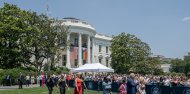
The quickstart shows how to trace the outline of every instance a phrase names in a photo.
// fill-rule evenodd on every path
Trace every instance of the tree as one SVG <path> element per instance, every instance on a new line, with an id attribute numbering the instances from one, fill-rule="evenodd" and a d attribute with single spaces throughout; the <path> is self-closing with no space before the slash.
<path id="1" fill-rule="evenodd" d="M 21 66 L 21 62 L 25 62 L 25 58 L 23 58 L 22 50 L 20 49 L 21 45 L 20 44 L 23 37 L 27 32 L 31 30 L 31 28 L 28 24 L 28 23 L 30 19 L 29 17 L 30 13 L 24 10 L 19 9 L 16 5 L 11 5 L 6 3 L 5 2 L 4 7 L 0 8 L 0 53 L 0 68 L 6 69 L 7 68 L 12 68 L 16 67 Z"/>
<path id="2" fill-rule="evenodd" d="M 15 5 L 12 5 L 5 3 L 3 8 L 0 8 L 0 61 L 0 68 L 6 69 L 7 68 L 12 68 L 19 67 L 23 66 L 28 67 L 34 66 L 38 71 L 42 71 L 41 70 L 44 65 L 44 61 L 47 59 L 50 59 L 51 66 L 53 66 L 55 62 L 54 63 L 54 58 L 57 54 L 61 45 L 62 47 L 66 46 L 66 31 L 69 29 L 62 26 L 61 23 L 56 20 L 50 19 L 45 15 L 41 14 L 39 15 L 35 12 L 22 10 Z M 55 25 L 51 25 L 55 23 L 57 24 Z"/>
<path id="3" fill-rule="evenodd" d="M 189 76 L 190 76 L 190 56 L 186 56 L 184 57 L 185 67 L 185 74 Z"/>
<path id="4" fill-rule="evenodd" d="M 185 65 L 186 65 L 184 61 L 180 59 L 175 59 L 171 61 L 171 66 L 170 71 L 172 72 L 181 73 L 185 73 Z"/>
<path id="5" fill-rule="evenodd" d="M 186 62 L 185 69 L 185 74 L 189 76 L 190 74 L 190 61 L 186 61 L 185 64 Z"/>
<path id="6" fill-rule="evenodd" d="M 63 49 L 64 51 L 68 45 L 69 47 L 68 43 L 70 43 L 66 41 L 66 39 L 69 27 L 67 26 L 62 25 L 62 21 L 56 20 L 55 19 L 51 19 L 51 24 L 49 33 L 50 33 L 51 39 L 52 41 L 48 42 L 52 45 L 50 46 L 54 48 L 52 49 L 53 48 L 49 49 L 51 48 L 47 49 L 50 51 L 47 51 L 47 58 L 49 58 L 50 59 L 49 64 L 50 62 L 49 70 L 53 69 L 54 66 L 57 62 L 58 64 L 61 56 L 62 58 L 60 51 L 61 53 Z M 53 35 L 55 36 L 51 36 L 52 35 L 51 33 L 55 34 Z M 56 57 L 58 58 L 55 58 Z"/>
<path id="7" fill-rule="evenodd" d="M 137 69 L 136 71 L 137 73 L 146 74 L 162 74 L 163 73 L 163 69 L 162 71 L 160 64 L 160 60 L 156 58 L 148 57 L 148 58 L 143 61 L 142 61 L 136 64 L 138 65 L 136 65 Z"/>
<path id="8" fill-rule="evenodd" d="M 121 73 L 129 72 L 129 70 L 136 70 L 136 67 L 137 63 L 146 59 L 150 53 L 150 48 L 147 43 L 143 42 L 138 38 L 133 35 L 124 33 L 122 33 L 117 36 L 113 36 L 111 47 L 112 54 L 111 55 L 112 60 L 111 64 L 112 68 L 114 68 L 116 72 Z"/>
<path id="9" fill-rule="evenodd" d="M 35 66 L 36 67 L 38 71 L 42 71 L 41 70 L 44 65 L 44 61 L 48 59 L 50 62 L 50 69 L 52 69 L 56 62 L 54 61 L 55 55 L 58 55 L 58 52 L 61 46 L 63 47 L 66 46 L 66 42 L 65 41 L 66 37 L 66 33 L 67 29 L 60 24 L 62 23 L 57 22 L 57 20 L 50 19 L 45 15 L 38 15 L 35 13 L 33 13 L 32 21 L 34 22 L 32 26 L 35 26 L 37 28 L 36 31 L 38 33 L 37 37 L 33 37 L 35 41 L 32 41 L 31 46 L 29 52 L 30 56 L 33 56 L 34 57 L 34 61 L 32 62 L 30 62 L 30 64 Z M 52 25 L 52 24 L 56 23 L 56 25 Z M 62 40 L 61 42 L 59 41 Z M 33 57 L 29 57 L 31 58 Z"/>

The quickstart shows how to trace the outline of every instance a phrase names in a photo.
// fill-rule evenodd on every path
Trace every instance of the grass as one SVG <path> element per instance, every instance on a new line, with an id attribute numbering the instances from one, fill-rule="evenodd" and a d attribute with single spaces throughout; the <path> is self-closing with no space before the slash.
<path id="1" fill-rule="evenodd" d="M 49 94 L 48 91 L 47 87 L 41 88 L 43 87 L 37 87 L 33 88 L 21 89 L 5 90 L 0 90 L 0 94 Z M 85 90 L 84 94 L 102 94 L 102 92 L 95 91 L 89 90 Z M 66 94 L 74 94 L 74 89 L 73 88 L 69 88 L 71 89 L 67 90 Z M 58 89 L 54 87 L 53 92 L 52 94 L 60 94 L 56 92 L 57 90 Z"/>

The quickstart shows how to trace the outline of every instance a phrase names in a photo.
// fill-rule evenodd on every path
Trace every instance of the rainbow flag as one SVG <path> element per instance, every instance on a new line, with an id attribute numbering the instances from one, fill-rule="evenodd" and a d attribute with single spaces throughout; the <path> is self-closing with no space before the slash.
<path id="1" fill-rule="evenodd" d="M 82 50 L 82 60 L 87 60 L 87 50 L 88 49 L 84 48 Z"/>

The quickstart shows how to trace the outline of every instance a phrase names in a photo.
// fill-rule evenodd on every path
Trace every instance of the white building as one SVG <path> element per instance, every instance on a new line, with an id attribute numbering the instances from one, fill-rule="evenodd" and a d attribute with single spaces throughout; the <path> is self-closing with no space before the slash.
<path id="1" fill-rule="evenodd" d="M 161 64 L 161 68 L 163 69 L 163 72 L 170 72 L 171 64 Z"/>
<path id="2" fill-rule="evenodd" d="M 102 35 L 97 33 L 95 28 L 91 25 L 85 21 L 74 18 L 64 18 L 60 21 L 62 21 L 62 25 L 69 26 L 69 28 L 67 36 L 67 41 L 69 41 L 71 45 L 71 47 L 68 46 L 66 50 L 62 50 L 61 55 L 62 56 L 60 62 L 59 61 L 59 66 L 65 66 L 69 68 L 75 68 L 80 66 L 86 63 L 97 63 L 97 62 L 101 63 L 106 66 L 110 67 L 110 61 L 111 63 L 110 54 L 111 54 L 110 50 L 111 40 L 112 38 L 108 36 Z"/>

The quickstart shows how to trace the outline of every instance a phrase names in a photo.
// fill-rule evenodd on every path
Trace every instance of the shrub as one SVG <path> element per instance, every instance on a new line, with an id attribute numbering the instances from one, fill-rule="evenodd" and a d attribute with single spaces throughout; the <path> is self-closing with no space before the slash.
<path id="1" fill-rule="evenodd" d="M 0 70 L 0 76 L 1 74 L 0 79 L 1 84 L 2 84 L 4 79 L 6 79 L 7 75 L 10 75 L 12 84 L 14 85 L 18 83 L 18 79 L 20 72 L 23 74 L 24 78 L 25 79 L 26 74 L 34 74 L 35 72 L 30 70 L 30 71 L 25 69 L 19 68 L 14 68 L 12 69 Z M 25 84 L 25 80 L 24 81 Z"/>
<path id="2" fill-rule="evenodd" d="M 17 68 L 2 70 L 0 70 L 0 84 L 3 84 L 3 80 L 6 79 L 7 75 L 10 75 L 11 79 L 12 85 L 18 84 L 18 78 L 20 74 L 20 72 L 22 73 L 24 77 L 24 82 L 22 83 L 25 83 L 25 78 L 27 74 L 31 75 L 32 77 L 32 75 L 36 76 L 42 73 L 37 73 L 35 69 L 33 68 L 28 68 L 20 67 L 22 68 Z M 44 71 L 44 73 L 47 73 L 48 75 L 57 74 L 55 75 L 63 73 L 68 73 L 69 71 L 69 69 L 60 67 L 61 68 L 55 68 L 54 70 L 48 71 Z"/>

